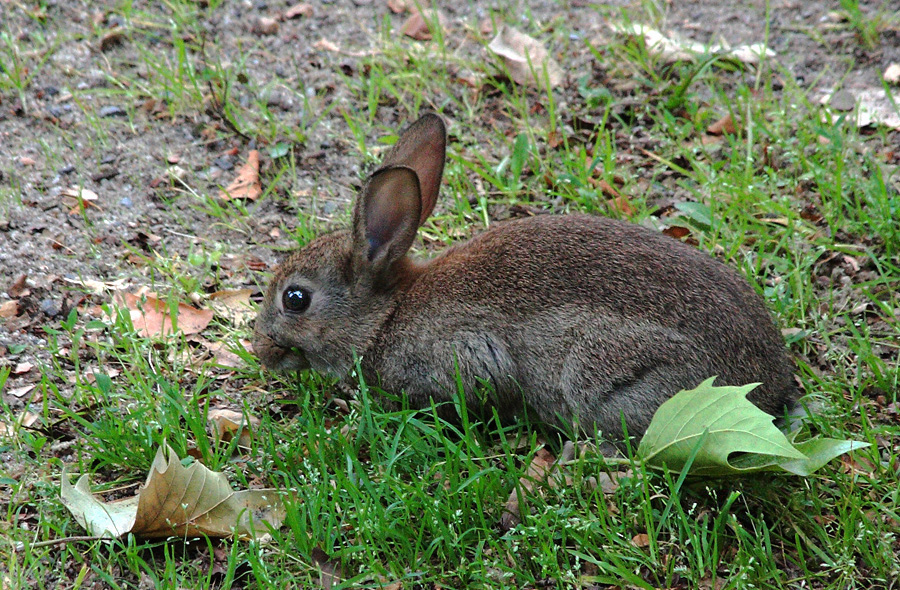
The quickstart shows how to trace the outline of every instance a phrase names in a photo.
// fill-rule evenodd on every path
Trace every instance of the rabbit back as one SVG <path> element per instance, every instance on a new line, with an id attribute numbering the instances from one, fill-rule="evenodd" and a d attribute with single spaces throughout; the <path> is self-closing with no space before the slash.
<path id="1" fill-rule="evenodd" d="M 457 388 L 457 371 L 465 390 L 467 405 L 475 410 L 495 408 L 505 418 L 524 410 L 534 412 L 541 421 L 567 426 L 573 423 L 591 433 L 596 428 L 613 439 L 622 437 L 621 419 L 624 414 L 629 435 L 641 436 L 659 405 L 681 389 L 692 388 L 714 374 L 718 384 L 763 383 L 749 395 L 752 401 L 769 413 L 778 414 L 797 397 L 792 365 L 779 333 L 758 294 L 732 269 L 686 244 L 630 223 L 587 215 L 545 216 L 504 223 L 418 267 L 409 287 L 399 296 L 397 308 L 362 361 L 368 377 L 379 378 L 386 389 L 405 392 L 412 407 L 450 400 Z"/>

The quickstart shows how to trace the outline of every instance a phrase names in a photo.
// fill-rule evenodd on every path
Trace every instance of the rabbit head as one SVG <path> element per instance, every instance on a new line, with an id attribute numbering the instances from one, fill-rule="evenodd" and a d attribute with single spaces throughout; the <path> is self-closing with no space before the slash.
<path id="1" fill-rule="evenodd" d="M 277 370 L 296 370 L 310 368 L 338 376 L 346 375 L 354 361 L 354 356 L 366 350 L 396 307 L 398 290 L 415 276 L 416 266 L 407 256 L 418 228 L 432 212 L 438 195 L 445 160 L 446 130 L 443 122 L 437 115 L 426 115 L 406 129 L 386 157 L 382 166 L 369 177 L 354 205 L 351 229 L 333 232 L 316 239 L 286 259 L 276 270 L 256 322 L 253 347 L 265 366 Z"/>

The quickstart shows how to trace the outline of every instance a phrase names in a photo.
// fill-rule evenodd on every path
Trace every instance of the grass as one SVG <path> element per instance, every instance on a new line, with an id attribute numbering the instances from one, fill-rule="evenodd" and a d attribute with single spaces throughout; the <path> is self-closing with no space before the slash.
<path id="1" fill-rule="evenodd" d="M 323 137 L 361 169 L 352 184 L 377 164 L 384 146 L 402 122 L 435 108 L 450 120 L 451 142 L 439 212 L 422 230 L 424 252 L 458 241 L 520 208 L 529 211 L 579 211 L 627 217 L 638 223 L 684 226 L 695 244 L 748 274 L 788 334 L 804 390 L 823 404 L 805 431 L 872 442 L 872 446 L 805 479 L 775 476 L 699 481 L 654 473 L 634 463 L 612 492 L 591 484 L 610 469 L 600 457 L 586 453 L 531 491 L 520 480 L 541 447 L 558 453 L 560 440 L 540 438 L 534 425 L 446 424 L 428 412 L 384 411 L 376 389 L 359 382 L 354 405 L 345 410 L 334 402 L 335 384 L 319 375 L 281 376 L 264 373 L 243 344 L 251 329 L 219 318 L 197 338 L 141 338 L 125 313 L 103 321 L 85 306 L 44 329 L 49 353 L 29 408 L 36 424 L 0 438 L 1 587 L 68 588 L 308 588 L 322 584 L 319 571 L 337 564 L 346 587 L 431 588 L 713 587 L 718 588 L 895 588 L 900 575 L 897 393 L 900 332 L 900 195 L 881 165 L 897 133 L 863 134 L 844 118 L 825 119 L 774 61 L 754 77 L 727 63 L 666 66 L 636 42 L 618 38 L 601 47 L 570 39 L 562 21 L 544 31 L 514 3 L 491 15 L 594 62 L 569 89 L 527 90 L 505 79 L 483 59 L 480 46 L 445 33 L 426 46 L 402 39 L 383 22 L 371 24 L 380 54 L 356 59 L 347 71 L 328 53 L 320 58 L 334 67 L 334 90 L 310 92 L 298 75 L 279 80 L 266 66 L 265 38 L 246 45 L 203 33 L 223 6 L 177 0 L 149 10 L 125 2 L 109 10 L 128 24 L 129 48 L 96 65 L 116 82 L 104 90 L 70 88 L 84 121 L 43 143 L 47 152 L 89 145 L 95 159 L 119 139 L 184 119 L 208 128 L 210 145 L 291 145 L 263 171 L 266 191 L 260 204 L 220 203 L 215 184 L 190 171 L 186 186 L 173 182 L 159 190 L 176 232 L 206 220 L 182 249 L 134 249 L 143 266 L 119 269 L 177 302 L 204 298 L 204 290 L 243 287 L 265 279 L 225 265 L 258 238 L 255 214 L 281 210 L 277 228 L 300 245 L 329 227 L 301 197 L 304 150 Z M 284 525 L 267 543 L 183 539 L 47 542 L 84 534 L 58 500 L 63 465 L 72 474 L 90 473 L 100 493 L 109 498 L 133 495 L 162 441 L 226 474 L 236 488 L 265 486 L 296 490 Z M 28 101 L 37 71 L 51 68 L 53 54 L 81 38 L 61 36 L 18 42 L 5 24 L 0 51 L 11 59 L 0 74 L 2 98 Z M 205 412 L 221 404 L 260 418 L 250 450 L 240 452 L 210 436 Z M 294 89 L 303 106 L 299 117 L 268 106 L 264 96 L 278 84 Z M 313 204 L 354 190 L 322 169 L 309 197 Z M 223 342 L 245 361 L 238 369 L 218 366 L 202 353 L 208 341 Z M 743 133 L 703 143 L 706 126 L 730 113 Z M 527 506 L 521 523 L 506 531 L 500 525 L 511 491 Z M 216 156 L 189 142 L 170 146 L 201 168 Z M 111 99 L 128 102 L 128 119 L 99 118 L 97 105 Z M 135 107 L 150 98 L 165 102 L 165 117 L 156 120 Z M 14 423 L 22 411 L 4 393 L 0 419 Z M 631 206 L 623 213 L 596 181 L 613 185 Z M 878 37 L 861 16 L 851 21 L 867 45 Z M 485 77 L 478 93 L 458 81 L 459 71 Z M 88 299 L 111 311 L 108 295 Z M 244 244 L 227 243 L 221 235 L 245 236 Z M 100 233 L 85 214 L 89 240 Z M 19 206 L 13 192 L 0 211 Z M 783 90 L 772 89 L 775 76 L 786 81 Z M 0 388 L 9 378 L 9 368 L 0 370 Z"/>

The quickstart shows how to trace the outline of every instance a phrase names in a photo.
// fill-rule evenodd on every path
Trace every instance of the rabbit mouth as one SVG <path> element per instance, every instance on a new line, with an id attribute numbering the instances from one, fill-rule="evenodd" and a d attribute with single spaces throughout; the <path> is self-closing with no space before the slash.
<path id="1" fill-rule="evenodd" d="M 283 353 L 282 357 L 278 360 L 278 366 L 275 370 L 283 371 L 304 370 L 310 368 L 310 362 L 302 349 L 294 346 L 288 347 L 280 347 Z"/>

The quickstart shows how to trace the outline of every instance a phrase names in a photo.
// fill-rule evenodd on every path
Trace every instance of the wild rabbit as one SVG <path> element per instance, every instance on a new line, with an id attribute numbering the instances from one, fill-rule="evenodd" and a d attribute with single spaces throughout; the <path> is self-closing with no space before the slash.
<path id="1" fill-rule="evenodd" d="M 253 348 L 267 368 L 278 370 L 310 369 L 345 376 L 359 357 L 364 379 L 392 393 L 405 394 L 412 408 L 452 400 L 461 378 L 468 408 L 509 418 L 526 408 L 546 423 L 621 441 L 623 416 L 629 435 L 640 438 L 660 404 L 677 392 L 717 374 L 719 384 L 763 383 L 749 395 L 760 408 L 777 416 L 797 398 L 792 365 L 780 335 L 759 296 L 737 272 L 682 242 L 631 223 L 588 215 L 545 215 L 502 223 L 426 262 L 407 256 L 418 229 L 432 213 L 438 194 L 445 160 L 446 130 L 441 118 L 430 113 L 406 128 L 377 171 L 369 178 L 355 204 L 351 229 L 325 234 L 291 255 L 277 268 L 256 321 Z M 443 403 L 444 416 L 453 416 L 456 408 Z"/>

